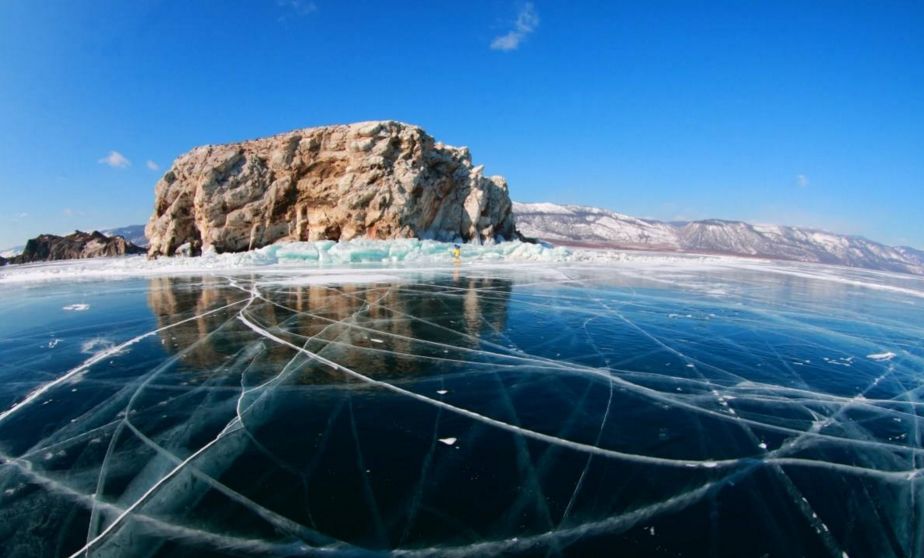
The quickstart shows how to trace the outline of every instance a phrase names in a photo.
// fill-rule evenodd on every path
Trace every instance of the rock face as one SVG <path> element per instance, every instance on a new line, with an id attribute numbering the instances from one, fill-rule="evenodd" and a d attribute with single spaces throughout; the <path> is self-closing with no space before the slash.
<path id="1" fill-rule="evenodd" d="M 43 234 L 28 241 L 22 254 L 9 259 L 7 263 L 23 263 L 54 260 L 75 259 L 109 256 L 120 256 L 130 254 L 142 254 L 146 251 L 119 236 L 109 237 L 97 231 L 90 233 L 76 231 L 72 234 L 65 236 Z"/>
<path id="2" fill-rule="evenodd" d="M 251 250 L 281 240 L 346 240 L 359 237 L 382 239 L 418 237 L 445 240 L 512 239 L 516 234 L 506 182 L 502 177 L 484 177 L 483 166 L 473 166 L 468 148 L 449 147 L 435 141 L 420 128 L 390 120 L 298 130 L 271 137 L 233 144 L 199 147 L 178 158 L 156 186 L 154 211 L 145 231 L 150 243 L 148 256 L 171 255 L 187 243 L 192 254 L 210 248 L 219 252 Z"/>

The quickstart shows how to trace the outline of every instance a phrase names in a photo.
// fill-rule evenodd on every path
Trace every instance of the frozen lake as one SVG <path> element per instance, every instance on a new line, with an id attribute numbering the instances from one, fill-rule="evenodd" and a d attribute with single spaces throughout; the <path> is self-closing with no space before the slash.
<path id="1" fill-rule="evenodd" d="M 442 265 L 429 270 L 367 265 L 306 272 L 290 269 L 189 271 L 110 279 L 102 268 L 82 279 L 0 281 L 0 554 L 11 556 L 267 556 L 395 554 L 401 556 L 924 556 L 924 449 L 921 435 L 924 386 L 924 281 L 912 277 L 802 265 L 723 260 L 707 264 L 657 258 L 645 262 Z"/>

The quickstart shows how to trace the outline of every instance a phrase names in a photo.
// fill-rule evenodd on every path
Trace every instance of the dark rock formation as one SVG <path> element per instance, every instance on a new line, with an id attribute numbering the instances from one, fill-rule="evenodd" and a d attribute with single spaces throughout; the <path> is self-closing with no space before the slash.
<path id="1" fill-rule="evenodd" d="M 119 256 L 131 254 L 143 254 L 146 250 L 129 242 L 120 236 L 109 237 L 97 231 L 90 233 L 75 231 L 72 235 L 62 236 L 47 234 L 40 235 L 28 241 L 22 254 L 9 259 L 7 263 L 23 263 L 69 259 L 77 259 L 108 256 Z"/>

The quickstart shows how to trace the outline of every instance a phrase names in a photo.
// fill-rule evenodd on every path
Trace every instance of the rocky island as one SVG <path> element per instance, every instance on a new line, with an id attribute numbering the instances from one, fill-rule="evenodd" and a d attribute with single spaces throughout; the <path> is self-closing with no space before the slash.
<path id="1" fill-rule="evenodd" d="M 178 250 L 196 254 L 205 249 L 226 252 L 251 250 L 283 240 L 348 240 L 361 237 L 377 239 L 412 238 L 471 241 L 513 239 L 516 235 L 507 184 L 501 176 L 485 176 L 483 166 L 473 166 L 469 149 L 448 146 L 436 141 L 419 127 L 394 121 L 381 121 L 303 129 L 266 138 L 230 144 L 198 147 L 179 157 L 156 185 L 154 211 L 146 227 L 150 257 L 174 255 Z"/>
<path id="2" fill-rule="evenodd" d="M 29 240 L 26 244 L 22 253 L 6 260 L 0 261 L 0 265 L 7 263 L 14 264 L 56 260 L 77 259 L 110 256 L 119 256 L 145 253 L 145 249 L 135 245 L 120 236 L 108 236 L 98 231 L 90 232 L 76 231 L 70 235 L 62 236 L 47 234 L 43 234 Z"/>

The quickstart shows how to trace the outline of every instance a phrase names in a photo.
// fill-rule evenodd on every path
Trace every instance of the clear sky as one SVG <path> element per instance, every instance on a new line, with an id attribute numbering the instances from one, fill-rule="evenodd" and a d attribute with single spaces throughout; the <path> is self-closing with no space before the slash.
<path id="1" fill-rule="evenodd" d="M 467 146 L 489 173 L 507 176 L 513 199 L 596 205 L 635 215 L 665 219 L 720 218 L 815 226 L 924 249 L 924 2 L 834 0 L 691 2 L 436 1 L 256 0 L 193 1 L 144 0 L 0 1 L 0 249 L 21 243 L 35 234 L 145 223 L 151 211 L 154 184 L 176 156 L 197 145 L 241 140 L 308 126 L 391 118 L 418 124 L 444 143 Z"/>

